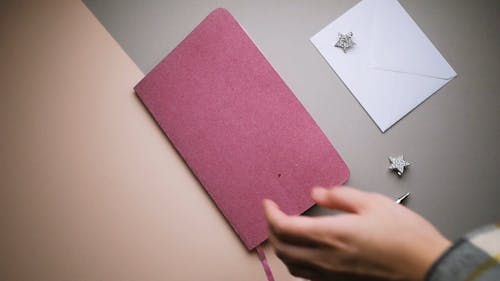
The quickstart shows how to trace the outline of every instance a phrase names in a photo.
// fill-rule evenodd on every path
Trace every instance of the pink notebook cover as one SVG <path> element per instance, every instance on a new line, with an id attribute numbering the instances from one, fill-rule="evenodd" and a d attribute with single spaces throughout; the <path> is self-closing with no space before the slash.
<path id="1" fill-rule="evenodd" d="M 309 194 L 313 186 L 335 186 L 345 182 L 349 174 L 347 166 L 312 118 L 252 41 L 228 11 L 224 9 L 216 9 L 209 15 L 135 87 L 135 91 L 161 128 L 184 159 L 248 249 L 253 249 L 267 238 L 267 228 L 261 203 L 264 198 L 273 199 L 287 214 L 299 215 L 314 204 Z"/>

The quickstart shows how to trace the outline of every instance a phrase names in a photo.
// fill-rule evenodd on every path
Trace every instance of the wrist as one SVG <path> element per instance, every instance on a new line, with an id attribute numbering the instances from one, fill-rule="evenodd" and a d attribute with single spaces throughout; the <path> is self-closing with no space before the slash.
<path id="1" fill-rule="evenodd" d="M 427 273 L 431 268 L 446 251 L 452 244 L 449 240 L 442 236 L 440 236 L 426 246 L 425 250 L 422 254 L 419 263 L 419 269 L 415 276 L 415 280 L 424 281 Z"/>

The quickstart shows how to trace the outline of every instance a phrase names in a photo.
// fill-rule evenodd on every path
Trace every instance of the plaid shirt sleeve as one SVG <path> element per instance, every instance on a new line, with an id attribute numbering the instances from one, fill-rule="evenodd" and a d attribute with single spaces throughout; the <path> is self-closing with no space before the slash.
<path id="1" fill-rule="evenodd" d="M 440 257 L 431 268 L 427 274 L 426 281 L 500 281 L 500 222 L 495 225 L 490 225 L 479 229 L 467 235 L 459 240 Z"/>

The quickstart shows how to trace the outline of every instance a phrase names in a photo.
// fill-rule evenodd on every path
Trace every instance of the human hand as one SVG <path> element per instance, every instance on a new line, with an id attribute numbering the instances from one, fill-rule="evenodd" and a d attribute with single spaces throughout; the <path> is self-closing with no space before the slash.
<path id="1" fill-rule="evenodd" d="M 314 188 L 312 194 L 314 201 L 320 206 L 346 212 L 338 215 L 317 217 L 289 216 L 283 213 L 275 203 L 270 200 L 264 200 L 265 214 L 269 224 L 269 239 L 277 255 L 286 265 L 291 273 L 296 276 L 314 280 L 423 280 L 428 269 L 452 243 L 443 236 L 425 219 L 407 208 L 380 194 L 365 192 L 347 187 L 339 187 L 334 189 Z"/>

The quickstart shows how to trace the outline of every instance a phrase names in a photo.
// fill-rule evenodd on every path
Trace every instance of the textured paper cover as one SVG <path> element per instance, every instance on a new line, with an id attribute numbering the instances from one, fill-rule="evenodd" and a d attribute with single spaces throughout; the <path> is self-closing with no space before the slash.
<path id="1" fill-rule="evenodd" d="M 208 16 L 135 87 L 136 92 L 166 135 L 176 148 L 247 247 L 251 250 L 267 238 L 267 231 L 261 204 L 263 198 L 275 200 L 287 214 L 299 214 L 314 205 L 309 193 L 313 186 L 333 186 L 345 182 L 349 174 L 348 168 L 326 137 L 291 91 L 228 11 L 224 9 L 217 9 Z M 179 202 L 179 204 L 196 204 L 196 202 Z"/>

